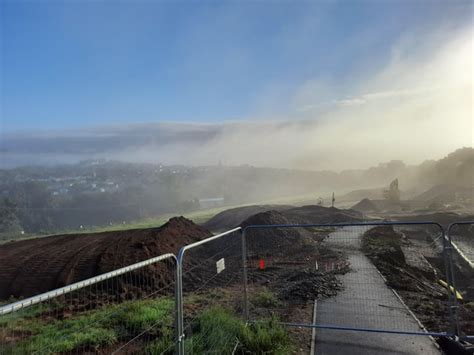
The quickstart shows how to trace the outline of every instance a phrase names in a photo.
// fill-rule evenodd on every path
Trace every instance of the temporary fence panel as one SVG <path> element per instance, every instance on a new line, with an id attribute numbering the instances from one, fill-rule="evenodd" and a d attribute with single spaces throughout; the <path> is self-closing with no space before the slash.
<path id="1" fill-rule="evenodd" d="M 165 254 L 160 256 L 125 267 L 42 294 L 1 306 L 0 311 L 0 354 L 105 353 L 136 353 L 173 354 L 176 347 L 176 335 L 175 322 L 177 309 L 175 300 L 176 278 L 177 272 L 175 255 Z"/>
<path id="2" fill-rule="evenodd" d="M 235 333 L 225 327 L 234 326 L 233 317 L 242 316 L 243 286 L 241 235 L 240 227 L 187 246 L 183 247 L 178 256 L 178 262 L 181 278 L 181 290 L 180 305 L 182 310 L 181 353 L 191 354 L 214 353 L 218 354 L 231 353 L 236 344 Z"/>
<path id="3" fill-rule="evenodd" d="M 455 308 L 457 312 L 457 328 L 459 337 L 466 337 L 473 341 L 474 339 L 474 222 L 458 222 L 449 226 L 448 231 L 448 235 L 451 245 L 451 265 L 454 277 L 454 287 L 457 298 Z"/>
<path id="4" fill-rule="evenodd" d="M 248 226 L 243 230 L 246 252 L 246 312 L 249 320 L 254 321 L 274 316 L 287 325 L 338 330 L 369 331 L 415 335 L 447 335 L 450 331 L 452 319 L 450 313 L 450 294 L 442 282 L 446 282 L 443 246 L 445 242 L 443 227 L 434 223 L 382 223 L 355 223 L 328 225 L 313 224 L 297 225 L 262 225 Z M 421 321 L 426 329 L 416 320 Z"/>

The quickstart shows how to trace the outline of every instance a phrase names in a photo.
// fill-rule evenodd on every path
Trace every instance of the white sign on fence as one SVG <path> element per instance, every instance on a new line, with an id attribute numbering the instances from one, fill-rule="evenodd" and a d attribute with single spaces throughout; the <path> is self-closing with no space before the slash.
<path id="1" fill-rule="evenodd" d="M 226 259 L 222 258 L 220 259 L 216 262 L 216 266 L 217 272 L 218 273 L 222 272 L 225 268 L 225 260 Z"/>

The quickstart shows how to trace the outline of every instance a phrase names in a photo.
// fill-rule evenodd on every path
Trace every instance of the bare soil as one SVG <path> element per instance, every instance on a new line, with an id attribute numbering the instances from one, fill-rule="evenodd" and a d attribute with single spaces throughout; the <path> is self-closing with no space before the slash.
<path id="1" fill-rule="evenodd" d="M 182 217 L 174 217 L 161 227 L 157 228 L 105 232 L 101 233 L 61 235 L 9 243 L 0 246 L 0 299 L 27 297 L 82 280 L 169 252 L 176 254 L 181 246 L 209 237 L 211 233 L 205 229 Z M 155 285 L 162 285 L 173 280 L 174 275 L 168 271 L 169 266 L 164 263 L 158 263 L 150 268 L 152 277 L 149 281 Z"/>
<path id="2" fill-rule="evenodd" d="M 315 205 L 309 205 L 300 207 L 296 207 L 288 205 L 255 205 L 235 208 L 224 211 L 218 214 L 203 224 L 204 227 L 214 232 L 232 229 L 238 226 L 248 225 L 248 220 L 253 218 L 257 215 L 271 211 L 280 213 L 289 223 L 318 224 L 340 223 L 363 220 L 363 215 L 359 212 L 352 210 L 347 210 Z"/>
<path id="3" fill-rule="evenodd" d="M 388 285 L 399 293 L 407 305 L 416 315 L 427 329 L 431 331 L 442 332 L 449 331 L 449 312 L 448 291 L 438 283 L 439 279 L 445 279 L 442 267 L 442 256 L 433 251 L 429 252 L 421 246 L 422 237 L 419 232 L 411 234 L 406 230 L 402 234 L 394 231 L 392 227 L 376 227 L 365 233 L 363 237 L 363 250 L 386 279 Z M 469 318 L 472 325 L 473 313 L 462 316 L 466 322 Z M 429 236 L 425 236 L 426 240 L 425 246 L 430 244 Z M 417 259 L 424 259 L 424 262 L 417 262 Z M 429 262 L 429 267 L 425 264 Z"/>

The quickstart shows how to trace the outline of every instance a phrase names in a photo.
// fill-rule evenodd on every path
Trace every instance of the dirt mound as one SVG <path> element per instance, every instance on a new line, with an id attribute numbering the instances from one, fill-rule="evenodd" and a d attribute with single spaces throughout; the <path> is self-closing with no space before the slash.
<path id="1" fill-rule="evenodd" d="M 285 300 L 300 302 L 301 301 L 309 301 L 315 298 L 321 299 L 336 296 L 338 292 L 343 289 L 342 283 L 336 278 L 335 273 L 324 273 L 305 270 L 303 270 L 297 273 L 294 272 L 286 277 L 284 285 L 279 291 L 279 297 Z"/>
<path id="2" fill-rule="evenodd" d="M 327 224 L 342 223 L 362 221 L 364 216 L 358 211 L 339 209 L 332 207 L 326 207 L 314 205 L 308 205 L 306 206 L 298 207 L 282 211 L 282 213 L 291 223 L 314 224 Z"/>
<path id="3" fill-rule="evenodd" d="M 255 215 L 271 211 L 281 213 L 280 218 L 282 216 L 287 219 L 287 223 L 309 223 L 318 224 L 339 223 L 355 221 L 360 221 L 364 218 L 360 212 L 352 210 L 344 210 L 314 205 L 309 205 L 300 207 L 296 207 L 288 205 L 253 205 L 226 210 L 216 215 L 205 223 L 203 225 L 205 228 L 215 232 L 228 230 L 243 224 L 250 218 Z"/>
<path id="4" fill-rule="evenodd" d="M 0 298 L 5 299 L 11 296 L 18 297 L 27 297 L 69 284 L 122 267 L 169 252 L 177 253 L 181 246 L 197 241 L 210 236 L 210 232 L 183 217 L 174 217 L 160 228 L 141 229 L 85 234 L 75 234 L 61 235 L 9 243 L 0 246 Z M 160 264 L 156 264 L 149 270 L 153 269 L 153 282 L 166 283 L 173 275 L 166 272 L 159 272 Z"/>
<path id="5" fill-rule="evenodd" d="M 362 200 L 352 207 L 350 208 L 353 210 L 358 211 L 363 213 L 372 212 L 377 212 L 378 210 L 377 206 L 370 200 L 366 198 L 362 199 Z"/>
<path id="6" fill-rule="evenodd" d="M 440 212 L 436 213 L 417 214 L 402 216 L 395 216 L 391 219 L 404 222 L 427 221 L 431 221 L 436 222 L 447 228 L 448 224 L 463 221 L 470 221 L 474 220 L 474 215 L 463 215 L 452 212 Z"/>
<path id="7" fill-rule="evenodd" d="M 311 238 L 311 233 L 305 229 L 301 228 L 270 228 L 266 229 L 253 229 L 247 230 L 246 237 L 249 253 L 258 252 L 260 256 L 268 252 L 269 255 L 281 254 L 302 246 L 307 238 Z M 276 211 L 268 211 L 261 213 L 255 214 L 244 221 L 241 226 L 244 227 L 251 225 L 264 225 L 287 224 L 293 223 L 280 212 Z"/>
<path id="8" fill-rule="evenodd" d="M 238 226 L 244 221 L 251 216 L 256 214 L 272 210 L 277 211 L 281 211 L 293 208 L 293 206 L 289 205 L 254 205 L 248 206 L 240 207 L 229 209 L 219 213 L 213 217 L 203 224 L 205 228 L 212 231 L 217 232 L 228 230 L 234 228 Z"/>
<path id="9" fill-rule="evenodd" d="M 433 201 L 452 202 L 456 201 L 456 199 L 462 198 L 471 199 L 473 196 L 473 192 L 472 187 L 463 187 L 452 185 L 443 184 L 435 186 L 420 194 L 413 198 L 415 200 L 431 202 Z"/>

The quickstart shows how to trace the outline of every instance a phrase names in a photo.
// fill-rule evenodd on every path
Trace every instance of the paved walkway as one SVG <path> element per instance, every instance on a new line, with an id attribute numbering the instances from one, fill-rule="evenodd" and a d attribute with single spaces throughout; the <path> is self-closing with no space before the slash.
<path id="1" fill-rule="evenodd" d="M 362 229 L 357 232 L 346 229 L 332 233 L 326 242 L 333 249 L 344 250 L 351 265 L 351 271 L 341 277 L 345 289 L 335 297 L 324 300 L 318 302 L 316 322 L 319 325 L 329 325 L 391 330 L 421 331 L 420 327 L 393 292 L 389 289 L 375 267 L 359 248 Z M 318 329 L 316 333 L 315 354 L 362 354 L 366 355 L 377 354 L 440 354 L 440 352 L 428 336 L 413 336 L 377 333 Z"/>

